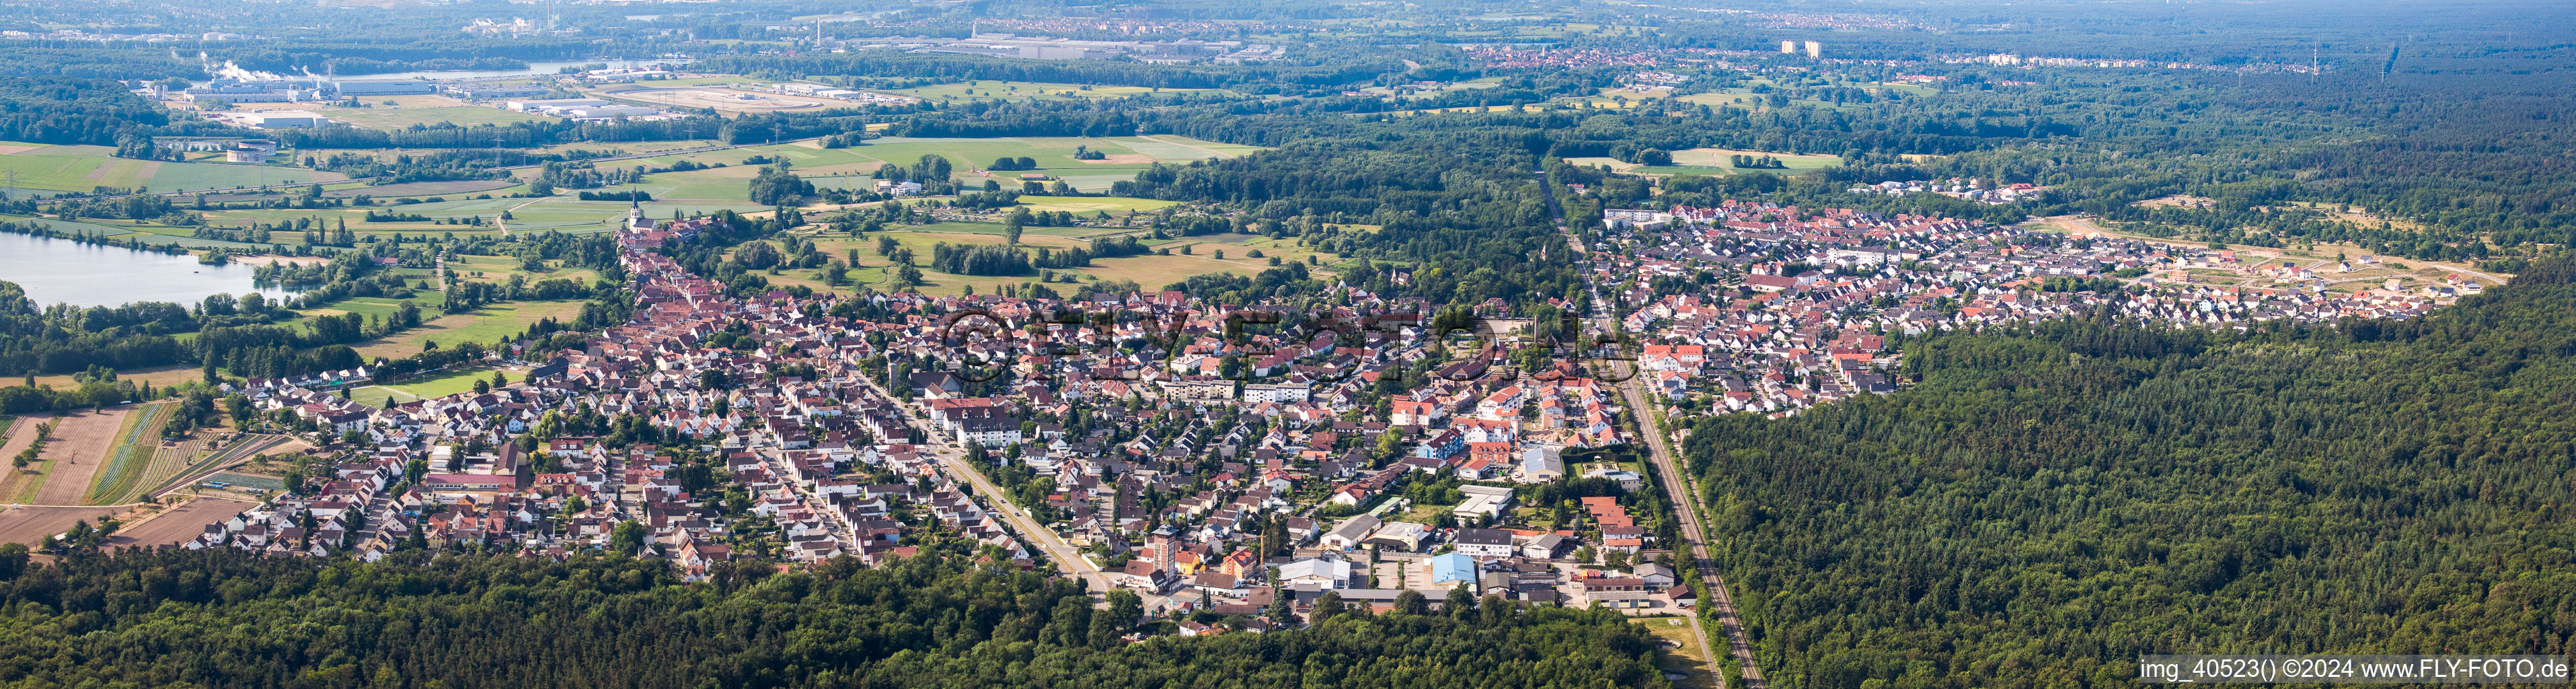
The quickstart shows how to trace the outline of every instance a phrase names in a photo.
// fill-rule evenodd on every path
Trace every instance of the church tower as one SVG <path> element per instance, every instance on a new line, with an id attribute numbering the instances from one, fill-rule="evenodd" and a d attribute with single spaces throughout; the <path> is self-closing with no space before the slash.
<path id="1" fill-rule="evenodd" d="M 641 211 L 639 199 L 630 193 L 630 212 L 627 220 L 629 229 L 635 231 L 641 231 L 654 229 L 656 223 L 652 220 L 644 217 Z"/>

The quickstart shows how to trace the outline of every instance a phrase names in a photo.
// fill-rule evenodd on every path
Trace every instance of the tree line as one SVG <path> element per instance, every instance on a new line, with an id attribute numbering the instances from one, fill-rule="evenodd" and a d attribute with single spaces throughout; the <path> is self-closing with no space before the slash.
<path id="1" fill-rule="evenodd" d="M 2098 318 L 1913 339 L 1903 344 L 1910 390 L 1828 404 L 1782 420 L 1736 415 L 1697 420 L 1682 448 L 1714 522 L 1715 549 L 1775 687 L 2126 686 L 2137 655 L 2163 653 L 2566 653 L 2576 589 L 2566 477 L 2576 472 L 2576 306 L 2576 266 L 2563 258 L 2535 264 L 2515 282 L 2425 318 L 2306 326 L 2268 324 L 2244 333 L 2163 327 Z"/>
<path id="2" fill-rule="evenodd" d="M 921 554 L 869 569 L 843 557 L 785 573 L 765 563 L 719 563 L 704 582 L 682 582 L 666 561 L 583 554 L 564 560 L 406 550 L 378 563 L 257 557 L 232 550 L 76 553 L 51 564 L 30 563 L 24 546 L 0 546 L 0 602 L 14 612 L 13 634 L 0 635 L 0 673 L 34 682 L 243 687 L 625 686 L 642 688 L 886 686 L 1179 687 L 1667 687 L 1653 663 L 1654 637 L 1616 613 L 1523 606 L 1459 591 L 1436 613 L 1417 598 L 1407 610 L 1377 615 L 1337 604 L 1319 607 L 1313 629 L 1125 642 L 1128 633 L 1170 631 L 1171 622 L 1146 619 L 1134 595 L 1113 591 L 1109 608 L 1097 610 L 1075 581 L 1010 568 L 934 535 Z"/>

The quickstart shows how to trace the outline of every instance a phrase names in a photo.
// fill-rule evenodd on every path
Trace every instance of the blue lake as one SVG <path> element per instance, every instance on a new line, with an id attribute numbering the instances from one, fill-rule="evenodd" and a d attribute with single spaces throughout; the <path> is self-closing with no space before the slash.
<path id="1" fill-rule="evenodd" d="M 192 305 L 215 293 L 239 294 L 256 291 L 273 297 L 289 294 L 283 289 L 254 287 L 253 266 L 238 264 L 216 266 L 200 265 L 192 255 L 171 255 L 0 232 L 0 279 L 20 285 L 41 307 L 64 302 L 80 306 L 113 306 L 138 301 L 160 301 Z"/>

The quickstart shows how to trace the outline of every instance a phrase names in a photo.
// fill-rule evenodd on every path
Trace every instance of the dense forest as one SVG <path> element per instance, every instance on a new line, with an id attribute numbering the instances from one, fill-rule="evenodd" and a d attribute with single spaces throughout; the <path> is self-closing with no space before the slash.
<path id="1" fill-rule="evenodd" d="M 1891 397 L 1866 396 L 1777 421 L 1735 415 L 1696 422 L 1684 447 L 1715 522 L 1716 546 L 1776 687 L 1800 688 L 2046 686 L 2126 685 L 2134 656 L 2151 653 L 2565 653 L 2576 624 L 2576 527 L 2568 501 L 2576 479 L 2576 262 L 2558 259 L 2536 264 L 2513 283 L 2424 319 L 2309 328 L 2269 325 L 2239 336 L 2096 320 L 1907 342 L 1905 371 L 1921 384 Z"/>
<path id="2" fill-rule="evenodd" d="M 132 94 L 126 86 L 112 79 L 51 77 L 0 77 L 0 140 L 55 144 L 118 145 L 120 137 L 155 131 L 178 125 L 173 131 L 220 130 L 224 127 L 186 116 L 175 116 L 168 110 Z"/>
<path id="3" fill-rule="evenodd" d="M 1169 625 L 1141 619 L 1135 596 L 1117 593 L 1098 611 L 1074 581 L 992 565 L 952 545 L 935 544 L 886 568 L 867 569 L 845 558 L 777 574 L 767 565 L 719 566 L 708 582 L 680 583 L 666 561 L 578 555 L 569 561 L 406 551 L 378 563 L 254 557 L 234 551 L 140 551 L 78 556 L 50 566 L 29 565 L 22 549 L 0 552 L 0 623 L 0 682 L 21 686 L 366 687 L 955 687 L 959 686 L 1188 688 L 1237 687 L 1443 687 L 1632 689 L 1670 686 L 1650 661 L 1655 638 L 1617 613 L 1522 607 L 1495 598 L 1430 614 L 1325 614 L 1312 629 L 1122 642 L 1122 634 Z"/>

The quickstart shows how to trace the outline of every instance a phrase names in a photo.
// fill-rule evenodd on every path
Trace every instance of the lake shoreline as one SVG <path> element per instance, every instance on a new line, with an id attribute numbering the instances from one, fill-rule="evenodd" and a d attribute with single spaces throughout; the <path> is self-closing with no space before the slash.
<path id="1" fill-rule="evenodd" d="M 79 307 L 113 307 L 143 301 L 195 304 L 216 293 L 236 295 L 254 292 L 279 299 L 293 293 L 276 287 L 261 287 L 254 282 L 254 264 L 202 265 L 193 253 L 173 255 L 123 247 L 83 243 L 67 239 L 0 232 L 0 280 L 18 284 L 40 308 L 64 303 Z"/>

